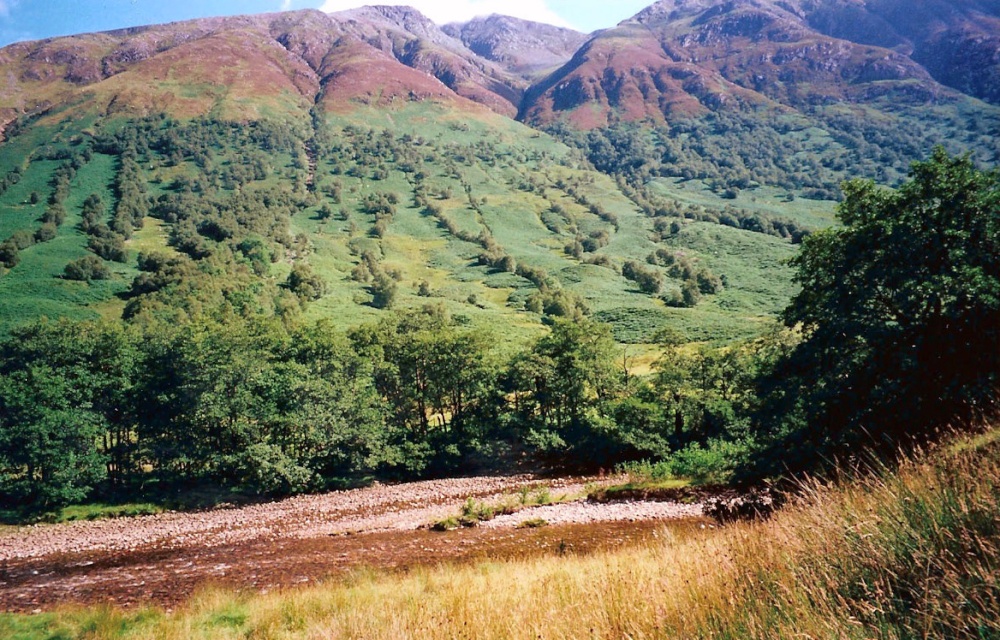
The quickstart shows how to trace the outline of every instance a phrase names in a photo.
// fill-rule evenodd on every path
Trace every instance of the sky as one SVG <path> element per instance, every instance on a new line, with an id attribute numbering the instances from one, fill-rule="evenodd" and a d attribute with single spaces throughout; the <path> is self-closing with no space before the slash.
<path id="1" fill-rule="evenodd" d="M 654 0 L 503 0 L 329 0 L 0 0 L 0 46 L 19 41 L 161 23 L 202 17 L 259 13 L 312 8 L 331 12 L 369 4 L 410 4 L 439 24 L 455 21 L 466 21 L 476 16 L 497 13 L 574 28 L 584 32 L 610 27 L 640 11 Z"/>

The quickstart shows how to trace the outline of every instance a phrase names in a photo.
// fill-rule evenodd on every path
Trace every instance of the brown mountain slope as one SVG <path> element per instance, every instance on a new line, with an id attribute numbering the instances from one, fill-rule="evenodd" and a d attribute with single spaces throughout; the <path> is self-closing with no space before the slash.
<path id="1" fill-rule="evenodd" d="M 526 83 L 473 53 L 414 11 L 385 8 L 328 15 L 314 10 L 244 17 L 207 19 L 15 44 L 0 50 L 0 65 L 6 73 L 0 88 L 0 127 L 21 116 L 69 106 L 101 115 L 122 112 L 140 115 L 161 109 L 178 116 L 213 115 L 229 119 L 250 120 L 262 117 L 304 118 L 317 98 L 330 107 L 342 108 L 354 101 L 366 104 L 389 104 L 397 101 L 434 99 L 474 110 L 473 101 L 512 117 Z"/>
<path id="2" fill-rule="evenodd" d="M 631 121 L 646 119 L 662 122 L 666 117 L 695 115 L 731 103 L 763 104 L 767 100 L 730 82 L 713 70 L 694 61 L 673 59 L 666 54 L 656 33 L 643 25 L 632 23 L 601 32 L 584 46 L 570 63 L 530 90 L 521 114 L 522 118 L 532 123 L 546 123 L 566 113 L 573 124 L 582 128 L 601 126 L 619 118 Z"/>
<path id="3" fill-rule="evenodd" d="M 867 102 L 885 97 L 897 103 L 924 103 L 947 92 L 922 67 L 901 53 L 882 47 L 858 44 L 818 33 L 793 6 L 762 0 L 663 0 L 613 29 L 598 33 L 569 64 L 532 89 L 521 113 L 529 122 L 542 123 L 565 116 L 580 127 L 600 126 L 615 119 L 660 121 L 677 114 L 692 114 L 717 109 L 783 105 L 797 109 L 834 102 Z"/>
<path id="4" fill-rule="evenodd" d="M 343 31 L 388 54 L 407 66 L 424 72 L 438 79 L 457 94 L 485 105 L 500 113 L 511 116 L 515 115 L 522 95 L 527 85 L 525 81 L 510 74 L 495 64 L 473 53 L 459 40 L 447 34 L 422 14 L 410 7 L 374 6 L 330 14 Z"/>
<path id="5" fill-rule="evenodd" d="M 941 83 L 995 104 L 1000 103 L 1000 0 L 886 0 L 801 0 L 802 9 L 810 25 L 819 31 L 835 37 L 892 48 L 908 55 L 923 66 Z"/>

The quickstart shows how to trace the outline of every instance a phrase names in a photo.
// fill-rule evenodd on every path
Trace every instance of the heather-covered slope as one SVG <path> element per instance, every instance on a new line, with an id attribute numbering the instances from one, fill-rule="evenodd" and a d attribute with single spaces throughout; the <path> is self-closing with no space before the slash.
<path id="1" fill-rule="evenodd" d="M 919 2 L 904 0 L 872 0 L 864 3 L 848 0 L 800 2 L 810 26 L 826 34 L 864 44 L 871 44 L 896 50 L 922 65 L 941 83 L 994 104 L 1000 103 L 1000 4 L 994 0 L 930 0 Z"/>
<path id="2" fill-rule="evenodd" d="M 571 121 L 583 127 L 602 126 L 616 118 L 660 122 L 680 116 L 700 115 L 720 109 L 741 110 L 763 108 L 779 112 L 838 102 L 868 104 L 883 100 L 906 104 L 926 104 L 957 99 L 955 94 L 941 87 L 919 63 L 892 49 L 831 37 L 811 28 L 803 15 L 771 0 L 738 0 L 726 2 L 686 2 L 662 0 L 616 27 L 599 33 L 565 67 L 534 88 L 521 113 L 530 122 L 545 123 L 567 113 Z"/>

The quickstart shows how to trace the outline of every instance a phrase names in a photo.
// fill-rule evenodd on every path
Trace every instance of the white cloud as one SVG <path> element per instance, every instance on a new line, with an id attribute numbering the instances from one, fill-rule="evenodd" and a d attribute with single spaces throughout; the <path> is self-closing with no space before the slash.
<path id="1" fill-rule="evenodd" d="M 283 11 L 287 11 L 291 10 L 293 0 L 283 0 L 281 7 L 282 12 Z"/>
<path id="2" fill-rule="evenodd" d="M 325 0 L 320 10 L 327 12 L 334 12 L 374 4 L 395 4 L 412 6 L 438 24 L 467 21 L 478 16 L 484 16 L 496 13 L 565 27 L 572 27 L 569 23 L 545 5 L 544 0 L 431 0 L 371 0 L 367 2 L 355 0 Z"/>

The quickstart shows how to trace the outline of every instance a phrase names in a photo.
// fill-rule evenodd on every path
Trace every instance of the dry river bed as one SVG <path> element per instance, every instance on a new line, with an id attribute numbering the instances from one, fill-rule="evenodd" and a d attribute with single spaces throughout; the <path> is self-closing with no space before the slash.
<path id="1" fill-rule="evenodd" d="M 530 507 L 494 519 L 478 527 L 440 533 L 426 529 L 429 524 L 457 513 L 469 497 L 491 504 L 518 503 L 522 492 L 531 499 L 542 486 L 552 498 L 582 496 L 586 485 L 609 481 L 595 478 L 538 479 L 530 475 L 453 479 L 389 485 L 292 498 L 278 502 L 195 513 L 165 513 L 152 516 L 24 527 L 0 535 L 0 611 L 39 611 L 64 603 L 109 603 L 124 607 L 150 603 L 170 607 L 186 600 L 196 588 L 211 585 L 265 591 L 314 582 L 363 567 L 392 570 L 448 562 L 531 556 L 546 553 L 582 553 L 619 546 L 659 535 L 665 521 L 672 521 L 678 531 L 705 527 L 701 504 L 641 501 L 598 504 L 579 500 Z M 536 528 L 518 527 L 524 521 L 542 519 L 549 525 Z"/>

